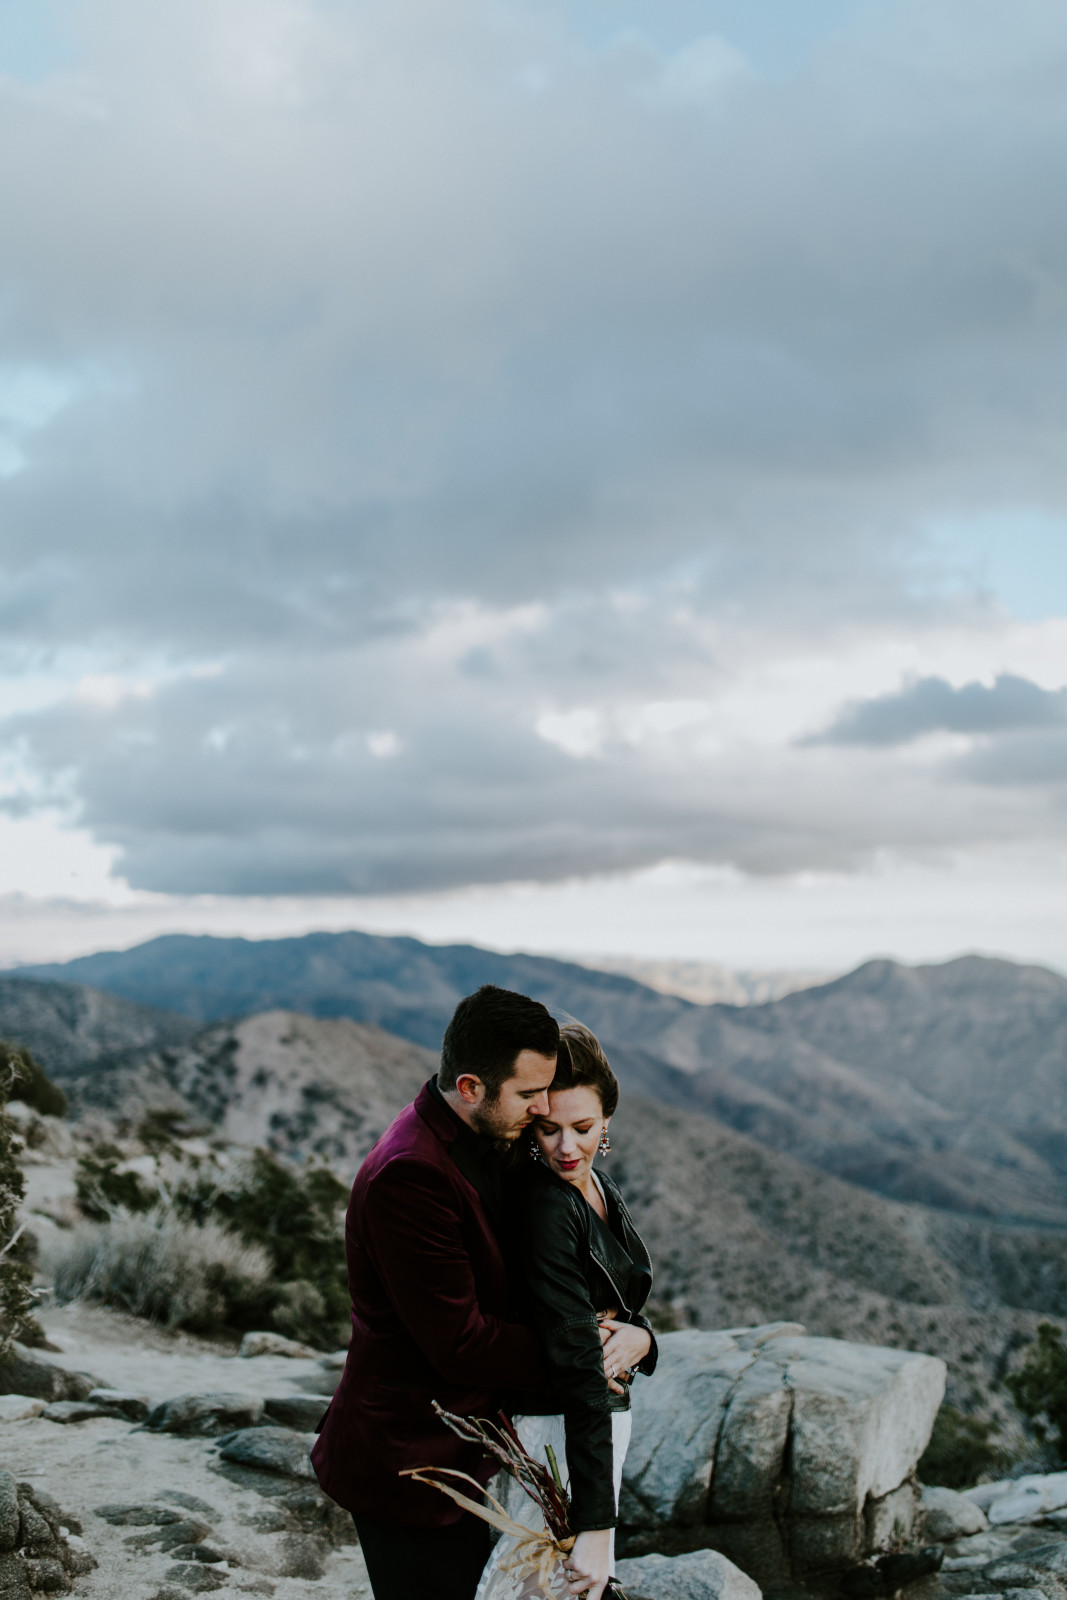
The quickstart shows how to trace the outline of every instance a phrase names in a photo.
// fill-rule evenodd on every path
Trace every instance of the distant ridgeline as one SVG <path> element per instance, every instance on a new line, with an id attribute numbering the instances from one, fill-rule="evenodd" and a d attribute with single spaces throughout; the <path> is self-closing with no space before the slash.
<path id="1" fill-rule="evenodd" d="M 974 957 L 917 969 L 877 960 L 835 981 L 757 1006 L 697 1005 L 624 977 L 550 959 L 346 932 L 266 941 L 169 936 L 126 951 L 85 957 L 59 966 L 24 968 L 0 982 L 0 1033 L 26 1042 L 57 1073 L 104 1058 L 129 1062 L 147 1049 L 179 1046 L 202 1024 L 281 1008 L 320 1018 L 352 1018 L 436 1051 L 456 1000 L 486 981 L 525 992 L 590 1025 L 602 1038 L 626 1088 L 677 1107 L 701 1111 L 773 1149 L 886 1196 L 963 1214 L 1067 1227 L 1067 979 L 1045 969 Z M 31 979 L 59 981 L 47 1000 Z M 74 983 L 105 992 L 91 998 Z"/>

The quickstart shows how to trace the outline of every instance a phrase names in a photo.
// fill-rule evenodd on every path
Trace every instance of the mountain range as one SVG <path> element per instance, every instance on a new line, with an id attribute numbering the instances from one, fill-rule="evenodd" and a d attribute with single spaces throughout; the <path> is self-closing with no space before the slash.
<path id="1" fill-rule="evenodd" d="M 484 980 L 521 988 L 598 1028 L 624 1085 L 610 1160 L 657 1263 L 657 1313 L 668 1322 L 718 1327 L 782 1318 L 830 1335 L 928 1350 L 949 1360 L 953 1401 L 1016 1428 L 1000 1379 L 1043 1315 L 1067 1317 L 1067 1248 L 1061 1145 L 1067 982 L 1050 972 L 975 958 L 914 970 L 883 961 L 764 1006 L 696 1006 L 618 977 L 559 962 L 349 935 L 287 941 L 159 940 L 133 951 L 0 978 L 0 1035 L 31 1047 L 80 1108 L 136 1121 L 140 1108 L 168 1104 L 235 1143 L 263 1145 L 290 1159 L 324 1158 L 348 1182 L 370 1144 L 435 1067 L 435 1045 L 457 998 Z M 110 992 L 57 978 L 58 974 L 109 984 Z"/>
<path id="2" fill-rule="evenodd" d="M 5 988 L 39 982 L 90 985 L 139 1006 L 136 1027 L 146 1027 L 147 1008 L 171 1014 L 162 1031 L 282 1009 L 320 1018 L 350 1018 L 435 1050 L 457 1000 L 485 981 L 520 990 L 543 1000 L 556 1015 L 579 1017 L 600 1035 L 625 1087 L 667 1105 L 708 1115 L 766 1147 L 892 1199 L 998 1220 L 1067 1228 L 1067 979 L 1044 969 L 974 956 L 913 969 L 890 961 L 872 961 L 843 977 L 758 1005 L 698 1005 L 615 973 L 603 973 L 566 962 L 352 932 L 263 941 L 168 936 L 125 951 L 87 956 L 60 966 L 23 968 L 3 980 Z M 9 1029 L 0 992 L 0 1032 Z"/>

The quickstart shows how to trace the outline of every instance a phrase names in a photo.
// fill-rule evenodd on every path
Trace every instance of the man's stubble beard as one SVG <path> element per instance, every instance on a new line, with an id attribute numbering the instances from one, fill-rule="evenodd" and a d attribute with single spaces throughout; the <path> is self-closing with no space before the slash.
<path id="1" fill-rule="evenodd" d="M 486 1102 L 484 1106 L 473 1112 L 470 1119 L 471 1128 L 481 1137 L 491 1142 L 499 1149 L 505 1151 L 512 1148 L 521 1134 L 533 1119 L 527 1119 L 519 1126 L 504 1121 L 499 1111 L 498 1102 L 494 1099 L 492 1103 Z"/>

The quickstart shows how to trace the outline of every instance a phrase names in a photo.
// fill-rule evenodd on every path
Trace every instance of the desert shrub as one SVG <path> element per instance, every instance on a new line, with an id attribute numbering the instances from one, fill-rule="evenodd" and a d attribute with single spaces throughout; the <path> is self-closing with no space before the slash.
<path id="1" fill-rule="evenodd" d="M 1006 1452 L 993 1441 L 994 1430 L 991 1425 L 965 1414 L 950 1404 L 943 1404 L 938 1412 L 929 1443 L 917 1466 L 918 1479 L 924 1484 L 959 1489 L 973 1486 L 986 1474 L 1003 1470 L 1009 1464 Z"/>
<path id="2" fill-rule="evenodd" d="M 99 1143 L 79 1157 L 75 1173 L 76 1192 L 79 1205 L 86 1217 L 98 1221 L 106 1221 L 119 1210 L 133 1213 L 150 1210 L 159 1202 L 158 1192 L 148 1187 L 136 1172 L 118 1170 L 124 1159 L 122 1151 L 111 1143 Z"/>
<path id="3" fill-rule="evenodd" d="M 1006 1377 L 1005 1383 L 1021 1412 L 1032 1420 L 1034 1434 L 1041 1443 L 1050 1442 L 1057 1450 L 1061 1460 L 1067 1458 L 1067 1349 L 1061 1329 L 1047 1321 L 1038 1325 L 1036 1341 L 1029 1347 L 1020 1370 Z"/>
<path id="4" fill-rule="evenodd" d="M 136 1137 L 151 1154 L 175 1153 L 178 1138 L 182 1136 L 183 1125 L 187 1122 L 185 1113 L 175 1108 L 156 1108 L 147 1109 L 136 1129 Z"/>
<path id="5" fill-rule="evenodd" d="M 40 1115 L 65 1116 L 67 1108 L 67 1098 L 62 1089 L 51 1081 L 29 1050 L 15 1047 L 0 1040 L 0 1062 L 7 1061 L 14 1074 L 15 1081 L 7 1098 L 20 1100 Z"/>
<path id="6" fill-rule="evenodd" d="M 32 1263 L 27 1254 L 25 1232 L 19 1232 L 17 1213 L 25 1193 L 25 1182 L 18 1159 L 21 1142 L 11 1118 L 5 1112 L 6 1103 L 17 1083 L 17 1064 L 0 1051 L 0 1358 L 7 1354 L 10 1339 L 32 1323 L 31 1309 L 34 1301 L 32 1290 Z"/>
<path id="7" fill-rule="evenodd" d="M 263 1248 L 246 1243 L 226 1228 L 208 1220 L 201 1226 L 159 1207 L 150 1212 L 113 1216 L 103 1225 L 85 1224 L 48 1242 L 42 1263 L 53 1279 L 57 1299 L 64 1303 L 76 1299 L 94 1300 L 170 1326 L 205 1332 L 228 1326 L 249 1327 L 260 1321 L 273 1300 L 270 1257 Z"/>
<path id="8" fill-rule="evenodd" d="M 286 1336 L 306 1341 L 318 1342 L 328 1322 L 326 1302 L 318 1288 L 307 1280 L 300 1279 L 278 1286 L 270 1320 L 274 1328 Z"/>
<path id="9" fill-rule="evenodd" d="M 343 1237 L 338 1215 L 347 1198 L 347 1190 L 326 1167 L 312 1167 L 300 1172 L 289 1169 L 265 1151 L 259 1149 L 224 1188 L 203 1176 L 175 1191 L 175 1207 L 194 1220 L 218 1219 L 237 1232 L 244 1241 L 260 1246 L 270 1255 L 276 1293 L 276 1307 L 271 1319 L 277 1328 L 325 1348 L 345 1341 L 349 1304 Z"/>

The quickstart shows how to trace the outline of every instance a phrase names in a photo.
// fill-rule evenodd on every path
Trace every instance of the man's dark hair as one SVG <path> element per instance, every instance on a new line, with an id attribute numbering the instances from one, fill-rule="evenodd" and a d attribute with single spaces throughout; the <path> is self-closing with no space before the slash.
<path id="1" fill-rule="evenodd" d="M 596 1036 L 582 1024 L 570 1021 L 561 1030 L 556 1074 L 549 1091 L 560 1091 L 583 1086 L 591 1086 L 598 1095 L 604 1115 L 609 1118 L 617 1109 L 619 1098 L 618 1081 Z"/>
<path id="2" fill-rule="evenodd" d="M 548 1058 L 556 1055 L 559 1042 L 559 1027 L 544 1005 L 520 994 L 487 984 L 459 1003 L 444 1035 L 438 1084 L 443 1091 L 453 1089 L 460 1074 L 475 1074 L 485 1086 L 487 1102 L 495 1101 L 504 1082 L 514 1075 L 515 1060 L 523 1050 L 531 1050 Z"/>

